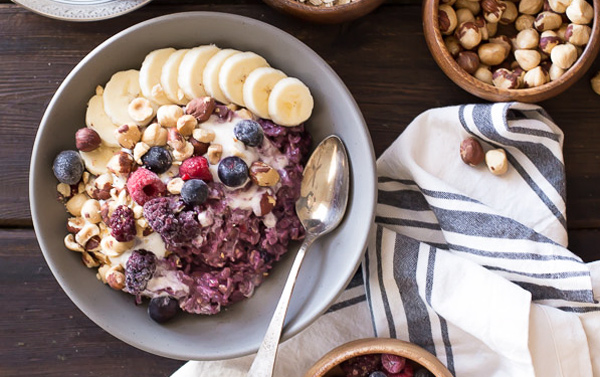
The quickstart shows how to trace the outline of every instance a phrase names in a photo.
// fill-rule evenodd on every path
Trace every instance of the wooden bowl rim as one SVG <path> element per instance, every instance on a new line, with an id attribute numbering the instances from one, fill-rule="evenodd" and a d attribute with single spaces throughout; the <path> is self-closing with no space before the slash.
<path id="1" fill-rule="evenodd" d="M 381 3 L 385 0 L 356 0 L 352 2 L 346 4 L 336 5 L 330 7 L 322 6 L 324 7 L 318 6 L 310 5 L 305 2 L 303 3 L 299 1 L 295 0 L 269 0 L 273 3 L 281 4 L 288 7 L 297 9 L 307 11 L 307 13 L 320 14 L 333 14 L 342 13 L 354 8 L 361 8 L 366 7 L 364 3 L 368 4 L 371 2 L 377 3 L 377 2 Z"/>
<path id="2" fill-rule="evenodd" d="M 328 352 L 311 367 L 304 377 L 322 377 L 336 366 L 352 357 L 369 354 L 388 353 L 402 356 L 415 362 L 421 365 L 427 369 L 437 377 L 453 377 L 450 372 L 435 356 L 424 349 L 412 343 L 392 338 L 365 338 L 349 342 L 341 345 Z"/>
<path id="3" fill-rule="evenodd" d="M 446 49 L 443 38 L 438 26 L 438 0 L 423 0 L 423 25 L 426 42 L 433 57 L 438 65 L 453 82 L 468 92 L 479 97 L 492 101 L 503 101 L 516 100 L 526 102 L 536 102 L 545 100 L 560 94 L 581 79 L 592 65 L 600 49 L 600 26 L 598 18 L 600 17 L 600 0 L 592 0 L 594 9 L 594 17 L 591 37 L 582 54 L 571 68 L 570 68 L 558 79 L 537 87 L 521 89 L 502 89 L 480 81 L 462 69 Z"/>

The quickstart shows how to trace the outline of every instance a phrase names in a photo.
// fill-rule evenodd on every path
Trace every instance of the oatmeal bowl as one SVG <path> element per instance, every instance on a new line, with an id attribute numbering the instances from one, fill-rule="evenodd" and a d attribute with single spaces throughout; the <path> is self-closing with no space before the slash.
<path id="1" fill-rule="evenodd" d="M 257 350 L 277 302 L 294 255 L 305 233 L 294 211 L 304 166 L 314 146 L 333 133 L 342 139 L 350 157 L 351 191 L 346 216 L 337 230 L 315 243 L 303 266 L 293 296 L 282 338 L 295 336 L 329 307 L 353 276 L 362 257 L 374 211 L 376 192 L 374 154 L 367 128 L 355 100 L 333 70 L 309 48 L 285 32 L 258 21 L 234 15 L 205 12 L 189 12 L 156 18 L 129 28 L 101 44 L 75 67 L 55 93 L 42 119 L 33 150 L 30 171 L 30 204 L 37 238 L 50 269 L 68 296 L 89 318 L 112 335 L 142 350 L 174 359 L 212 360 L 239 357 Z"/>

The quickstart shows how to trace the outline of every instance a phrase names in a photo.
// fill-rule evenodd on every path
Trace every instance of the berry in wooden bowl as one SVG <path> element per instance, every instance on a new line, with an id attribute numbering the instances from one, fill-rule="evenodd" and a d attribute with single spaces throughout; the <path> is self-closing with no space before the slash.
<path id="1" fill-rule="evenodd" d="M 333 24 L 351 21 L 366 15 L 374 10 L 382 4 L 384 0 L 264 0 L 264 2 L 273 8 L 304 20 L 311 22 L 327 24 Z"/>
<path id="2" fill-rule="evenodd" d="M 451 80 L 471 94 L 492 101 L 508 101 L 539 102 L 560 94 L 582 77 L 592 64 L 600 48 L 600 26 L 597 21 L 600 11 L 600 0 L 523 0 L 518 3 L 499 0 L 425 0 L 423 4 L 423 22 L 426 41 L 435 61 Z"/>

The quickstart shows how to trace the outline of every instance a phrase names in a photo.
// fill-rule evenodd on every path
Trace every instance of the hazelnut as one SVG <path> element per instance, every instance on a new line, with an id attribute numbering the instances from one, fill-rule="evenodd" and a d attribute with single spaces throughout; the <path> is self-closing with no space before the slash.
<path id="1" fill-rule="evenodd" d="M 105 279 L 106 279 L 108 285 L 112 288 L 116 290 L 122 290 L 125 286 L 125 275 L 120 271 L 114 268 L 111 268 L 111 269 L 107 271 Z"/>
<path id="2" fill-rule="evenodd" d="M 77 243 L 83 246 L 87 243 L 88 240 L 95 236 L 98 236 L 100 233 L 98 226 L 94 224 L 90 223 L 86 223 L 79 232 L 75 235 L 75 239 Z"/>
<path id="3" fill-rule="evenodd" d="M 479 1 L 463 0 L 456 0 L 455 4 L 455 8 L 460 9 L 469 9 L 472 14 L 474 15 L 479 13 L 481 9 L 480 3 Z"/>
<path id="4" fill-rule="evenodd" d="M 456 58 L 456 61 L 460 67 L 470 74 L 474 74 L 479 66 L 479 58 L 477 54 L 471 51 L 463 51 L 459 53 Z"/>
<path id="5" fill-rule="evenodd" d="M 63 241 L 66 248 L 72 251 L 83 252 L 84 248 L 76 242 L 73 234 L 69 233 L 70 234 L 66 235 Z"/>
<path id="6" fill-rule="evenodd" d="M 120 255 L 127 250 L 131 248 L 134 244 L 135 240 L 127 242 L 120 242 L 116 240 L 113 236 L 109 235 L 102 238 L 101 245 L 102 252 L 106 255 L 110 257 L 115 257 Z"/>
<path id="7" fill-rule="evenodd" d="M 135 146 L 133 150 L 133 156 L 136 163 L 140 165 L 143 165 L 142 157 L 149 151 L 150 147 L 150 146 L 143 142 L 138 142 Z"/>
<path id="8" fill-rule="evenodd" d="M 491 85 L 493 84 L 493 77 L 491 70 L 488 66 L 484 65 L 481 65 L 476 71 L 473 75 L 475 77 L 479 80 L 483 82 L 487 83 Z"/>
<path id="9" fill-rule="evenodd" d="M 494 43 L 499 44 L 503 46 L 506 52 L 507 57 L 508 55 L 512 49 L 512 44 L 510 39 L 504 35 L 501 35 L 501 36 L 490 38 L 490 43 Z"/>
<path id="10" fill-rule="evenodd" d="M 541 60 L 541 56 L 539 52 L 535 50 L 516 50 L 514 53 L 515 58 L 518 63 L 520 67 L 526 71 L 528 71 L 538 66 L 539 66 Z"/>
<path id="11" fill-rule="evenodd" d="M 215 138 L 215 132 L 211 130 L 199 128 L 200 129 L 195 129 L 193 132 L 193 138 L 199 141 L 204 143 L 208 143 L 212 142 Z"/>
<path id="12" fill-rule="evenodd" d="M 505 68 L 500 68 L 493 72 L 493 84 L 497 87 L 503 89 L 516 89 L 520 86 L 519 73 L 514 72 L 509 70 Z"/>
<path id="13" fill-rule="evenodd" d="M 254 161 L 251 165 L 249 169 L 249 174 L 252 181 L 256 184 L 260 186 L 273 186 L 279 182 L 280 176 L 276 169 L 263 162 L 259 161 Z"/>
<path id="14" fill-rule="evenodd" d="M 441 4 L 438 9 L 438 22 L 440 31 L 445 35 L 451 35 L 454 31 L 457 25 L 457 18 L 456 14 L 454 10 L 451 6 L 445 4 Z"/>
<path id="15" fill-rule="evenodd" d="M 463 9 L 458 9 L 454 12 L 457 18 L 457 25 L 459 25 L 465 22 L 474 21 L 475 19 L 474 15 L 473 14 L 470 10 L 466 8 L 461 8 Z"/>
<path id="16" fill-rule="evenodd" d="M 530 15 L 534 15 L 538 13 L 542 9 L 544 2 L 544 0 L 521 0 L 519 4 L 519 13 L 524 14 Z"/>
<path id="17" fill-rule="evenodd" d="M 556 46 L 552 49 L 551 56 L 552 63 L 563 69 L 567 70 L 574 64 L 578 57 L 578 52 L 574 45 L 568 43 Z"/>
<path id="18" fill-rule="evenodd" d="M 473 22 L 475 23 L 475 24 L 479 29 L 481 35 L 481 39 L 483 40 L 487 40 L 489 39 L 489 35 L 488 31 L 487 24 L 492 24 L 488 22 L 481 16 L 477 16 Z"/>
<path id="19" fill-rule="evenodd" d="M 537 47 L 539 42 L 539 33 L 535 29 L 531 28 L 519 32 L 516 37 L 516 45 L 518 49 L 533 49 Z"/>
<path id="20" fill-rule="evenodd" d="M 486 25 L 486 26 L 488 37 L 494 37 L 497 33 L 498 27 L 498 23 L 491 23 L 487 22 Z"/>
<path id="21" fill-rule="evenodd" d="M 89 253 L 84 251 L 81 256 L 83 264 L 87 267 L 90 268 L 94 268 L 99 266 L 99 264 L 97 260 L 90 254 Z"/>
<path id="22" fill-rule="evenodd" d="M 209 145 L 211 144 L 207 143 L 201 142 L 192 137 L 191 136 L 188 140 L 192 145 L 194 149 L 194 155 L 197 156 L 201 156 L 207 153 Z"/>
<path id="23" fill-rule="evenodd" d="M 478 140 L 472 137 L 470 137 L 463 140 L 460 146 L 460 155 L 463 162 L 469 165 L 474 166 L 478 165 L 484 161 L 484 152 L 482 147 Z"/>
<path id="24" fill-rule="evenodd" d="M 440 0 L 440 4 L 446 4 L 451 6 L 457 1 L 455 0 Z"/>
<path id="25" fill-rule="evenodd" d="M 497 65 L 501 63 L 505 60 L 508 55 L 504 46 L 500 44 L 496 43 L 487 43 L 479 46 L 478 51 L 478 55 L 481 63 L 492 66 Z"/>
<path id="26" fill-rule="evenodd" d="M 182 115 L 177 121 L 177 129 L 182 135 L 186 136 L 190 136 L 195 128 L 197 126 L 198 122 L 194 116 L 190 115 Z"/>
<path id="27" fill-rule="evenodd" d="M 72 194 L 71 186 L 65 183 L 62 183 L 62 182 L 57 185 L 57 191 L 60 196 L 61 201 L 63 199 L 69 198 Z"/>
<path id="28" fill-rule="evenodd" d="M 96 224 L 101 221 L 101 217 L 100 212 L 101 208 L 100 204 L 98 200 L 92 199 L 88 199 L 83 205 L 81 209 L 81 216 L 87 221 L 91 223 Z"/>
<path id="29" fill-rule="evenodd" d="M 216 104 L 214 98 L 207 96 L 193 99 L 186 105 L 185 110 L 185 114 L 191 115 L 196 118 L 197 122 L 201 123 L 209 119 L 210 115 L 214 112 Z"/>
<path id="30" fill-rule="evenodd" d="M 116 129 L 114 133 L 117 141 L 121 147 L 128 149 L 132 149 L 135 145 L 141 138 L 141 133 L 140 129 L 138 125 L 132 125 L 124 124 Z"/>
<path id="31" fill-rule="evenodd" d="M 537 66 L 526 73 L 523 79 L 525 87 L 535 87 L 543 85 L 549 81 L 549 77 L 547 73 L 539 66 Z"/>
<path id="32" fill-rule="evenodd" d="M 185 142 L 185 144 L 182 149 L 177 149 L 172 152 L 175 161 L 183 161 L 192 156 L 194 152 L 194 148 L 192 144 L 189 142 Z"/>
<path id="33" fill-rule="evenodd" d="M 474 22 L 470 21 L 461 24 L 457 29 L 455 34 L 458 39 L 460 43 L 465 49 L 469 50 L 474 48 L 481 42 L 482 38 L 481 33 L 478 26 Z"/>
<path id="34" fill-rule="evenodd" d="M 219 163 L 223 150 L 223 149 L 222 145 L 218 144 L 211 144 L 208 149 L 207 154 L 207 158 L 210 164 L 215 165 Z"/>
<path id="35" fill-rule="evenodd" d="M 567 28 L 565 33 L 565 37 L 566 41 L 576 46 L 583 46 L 588 43 L 591 36 L 591 28 L 586 25 L 573 24 L 569 24 Z"/>
<path id="36" fill-rule="evenodd" d="M 591 80 L 591 85 L 593 90 L 596 94 L 600 95 L 600 72 L 598 72 Z"/>
<path id="37" fill-rule="evenodd" d="M 89 252 L 96 252 L 100 250 L 100 244 L 101 240 L 99 236 L 93 236 L 93 237 L 89 239 L 86 243 L 84 247 L 85 250 Z"/>
<path id="38" fill-rule="evenodd" d="M 534 26 L 538 31 L 542 32 L 548 30 L 554 30 L 559 28 L 562 24 L 562 17 L 558 14 L 551 12 L 545 12 L 539 13 L 534 22 Z"/>
<path id="39" fill-rule="evenodd" d="M 539 49 L 546 54 L 550 54 L 553 48 L 560 44 L 561 41 L 557 34 L 553 31 L 546 31 L 541 34 L 539 42 Z"/>
<path id="40" fill-rule="evenodd" d="M 551 64 L 550 68 L 548 72 L 550 80 L 553 81 L 554 81 L 561 77 L 565 72 L 565 70 L 561 68 L 554 64 Z"/>
<path id="41" fill-rule="evenodd" d="M 500 24 L 507 25 L 514 23 L 519 14 L 518 11 L 517 6 L 511 1 L 501 1 L 501 2 L 505 7 L 505 8 L 499 21 Z"/>
<path id="42" fill-rule="evenodd" d="M 534 26 L 535 17 L 531 15 L 526 14 L 522 14 L 515 20 L 515 24 L 514 25 L 517 31 L 521 31 L 526 29 L 533 28 Z"/>
<path id="43" fill-rule="evenodd" d="M 176 105 L 164 105 L 158 108 L 157 115 L 157 120 L 160 125 L 167 128 L 176 127 L 177 125 L 177 121 L 183 114 L 183 110 L 180 106 Z"/>
<path id="44" fill-rule="evenodd" d="M 572 0 L 548 0 L 548 4 L 551 10 L 557 13 L 565 13 L 567 8 L 570 4 Z"/>
<path id="45" fill-rule="evenodd" d="M 457 38 L 453 36 L 449 36 L 445 38 L 444 39 L 444 43 L 449 53 L 454 57 L 456 57 L 459 52 L 463 50 L 463 49 L 459 42 Z"/>
<path id="46" fill-rule="evenodd" d="M 134 158 L 128 153 L 121 151 L 111 157 L 106 166 L 109 171 L 116 175 L 121 176 L 126 176 L 130 174 L 133 168 L 134 164 Z"/>
<path id="47" fill-rule="evenodd" d="M 151 103 L 147 98 L 139 97 L 132 100 L 128 106 L 128 113 L 131 119 L 140 124 L 144 125 L 151 121 L 154 116 L 154 108 Z"/>
<path id="48" fill-rule="evenodd" d="M 271 195 L 267 194 L 269 193 L 264 193 L 261 198 L 260 203 L 259 214 L 255 209 L 255 215 L 259 216 L 263 216 L 271 212 L 274 207 L 276 203 L 276 198 Z"/>
<path id="49" fill-rule="evenodd" d="M 486 164 L 491 173 L 495 175 L 501 175 L 507 172 L 508 167 L 508 163 L 505 151 L 502 149 L 494 149 L 488 151 L 485 155 Z"/>
<path id="50" fill-rule="evenodd" d="M 182 150 L 184 147 L 185 149 L 186 141 L 183 135 L 175 128 L 170 128 L 169 127 L 168 132 L 167 144 L 173 148 L 175 150 Z"/>
<path id="51" fill-rule="evenodd" d="M 166 129 L 162 128 L 158 123 L 153 123 L 148 126 L 144 131 L 142 135 L 142 142 L 146 143 L 149 147 L 156 146 L 162 146 L 166 145 L 167 141 L 168 134 Z M 176 126 L 176 120 L 174 127 Z"/>
<path id="52" fill-rule="evenodd" d="M 97 177 L 96 178 L 93 183 L 93 188 L 91 197 L 98 200 L 106 200 L 110 198 L 110 191 L 112 187 L 113 179 L 112 174 L 108 173 L 104 173 Z"/>
<path id="53" fill-rule="evenodd" d="M 567 27 L 568 29 L 568 24 L 564 23 L 556 30 L 556 34 L 563 43 L 566 42 L 566 36 L 565 38 Z"/>
<path id="54" fill-rule="evenodd" d="M 68 219 L 66 228 L 69 233 L 73 233 L 74 234 L 78 233 L 85 224 L 87 222 L 82 218 L 84 217 L 72 217 Z"/>
<path id="55" fill-rule="evenodd" d="M 89 152 L 94 150 L 98 148 L 101 143 L 101 139 L 98 133 L 94 130 L 90 128 L 81 128 L 75 133 L 76 148 L 81 151 L 85 152 Z"/>
<path id="56" fill-rule="evenodd" d="M 481 0 L 481 8 L 483 9 L 483 13 L 484 17 L 487 21 L 491 23 L 495 23 L 499 22 L 502 16 L 504 11 L 506 8 L 506 4 L 500 1 L 496 0 Z"/>
<path id="57" fill-rule="evenodd" d="M 169 181 L 167 185 L 167 189 L 171 194 L 175 195 L 180 194 L 181 190 L 183 186 L 184 182 L 181 178 L 174 178 Z"/>
<path id="58" fill-rule="evenodd" d="M 86 194 L 80 193 L 79 193 L 70 198 L 65 204 L 65 206 L 68 212 L 72 215 L 77 217 L 81 216 L 81 209 L 83 205 L 88 198 Z"/>
<path id="59" fill-rule="evenodd" d="M 247 109 L 246 108 L 242 108 L 238 110 L 235 113 L 238 117 L 242 119 L 253 120 L 257 120 L 258 118 L 251 112 Z"/>
<path id="60" fill-rule="evenodd" d="M 592 6 L 587 1 L 583 0 L 573 0 L 570 4 L 566 9 L 566 14 L 569 20 L 573 23 L 583 25 L 589 24 L 592 20 L 594 16 L 594 11 Z"/>

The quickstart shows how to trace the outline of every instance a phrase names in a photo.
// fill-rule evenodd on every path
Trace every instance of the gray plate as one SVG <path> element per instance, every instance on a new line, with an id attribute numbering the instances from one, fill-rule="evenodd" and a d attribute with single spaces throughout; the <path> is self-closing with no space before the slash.
<path id="1" fill-rule="evenodd" d="M 95 49 L 76 66 L 59 88 L 46 110 L 36 137 L 30 170 L 30 202 L 35 231 L 46 260 L 58 282 L 76 305 L 99 326 L 118 338 L 143 350 L 170 358 L 208 360 L 231 358 L 249 354 L 257 350 L 276 304 L 298 245 L 291 249 L 250 299 L 234 305 L 216 316 L 184 315 L 163 326 L 154 323 L 146 314 L 146 307 L 134 305 L 132 296 L 112 290 L 98 281 L 94 271 L 84 268 L 77 253 L 66 250 L 63 244 L 67 216 L 63 206 L 55 200 L 56 181 L 51 170 L 52 160 L 63 149 L 74 149 L 74 132 L 83 125 L 87 100 L 92 96 L 97 85 L 106 83 L 112 74 L 120 70 L 140 67 L 145 55 L 154 49 L 172 46 L 181 49 L 214 42 L 219 46 L 253 51 L 265 57 L 272 66 L 304 81 L 310 88 L 315 100 L 314 112 L 307 125 L 315 141 L 314 145 L 331 133 L 342 137 L 349 153 L 352 182 L 348 211 L 344 220 L 337 230 L 317 241 L 306 256 L 290 306 L 283 339 L 291 337 L 309 325 L 332 304 L 353 276 L 362 258 L 373 217 L 376 197 L 375 161 L 371 140 L 358 106 L 338 76 L 315 52 L 290 35 L 270 25 L 251 19 L 234 15 L 204 12 L 191 12 L 164 16 L 134 26 L 114 36 Z"/>
<path id="2" fill-rule="evenodd" d="M 93 21 L 106 19 L 116 17 L 130 12 L 150 2 L 152 0 L 14 0 L 12 1 L 34 12 L 52 18 L 70 21 Z"/>

